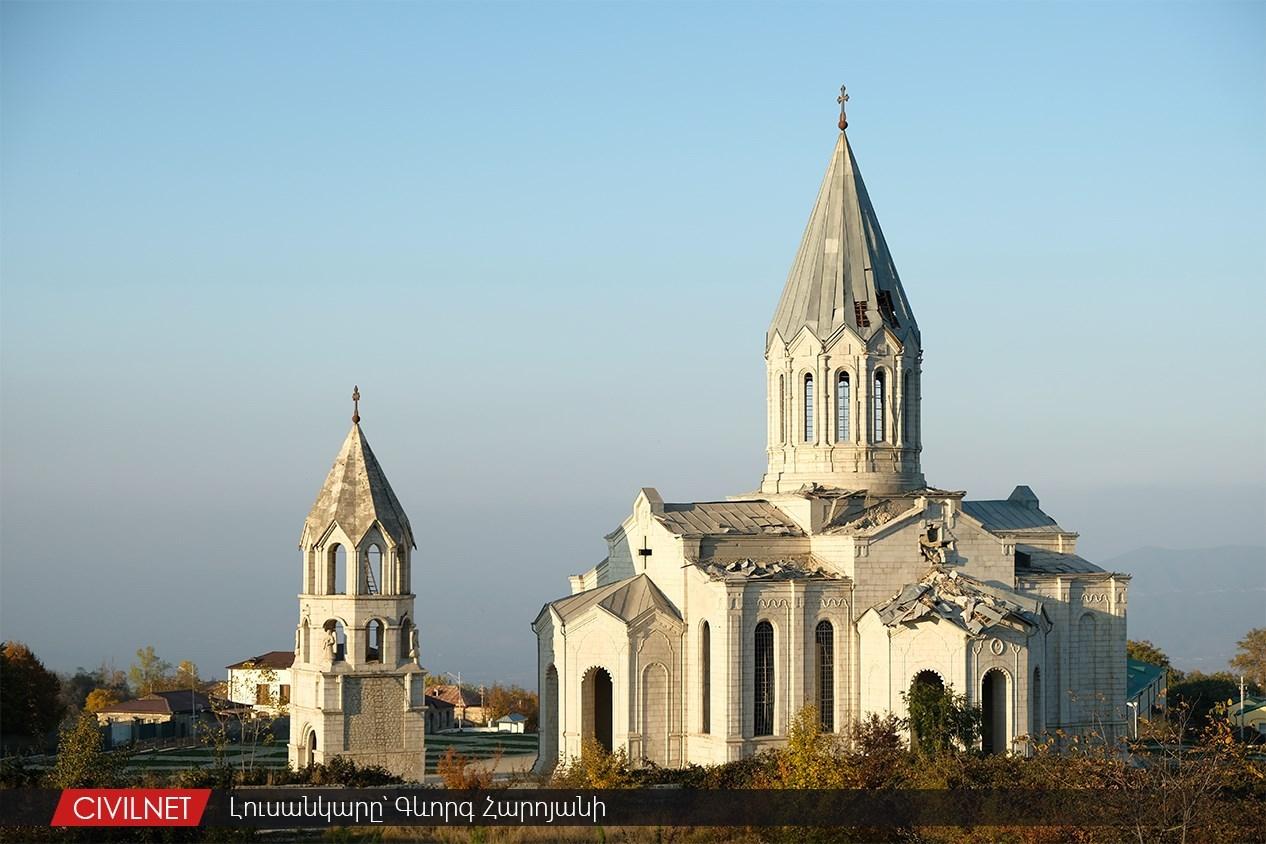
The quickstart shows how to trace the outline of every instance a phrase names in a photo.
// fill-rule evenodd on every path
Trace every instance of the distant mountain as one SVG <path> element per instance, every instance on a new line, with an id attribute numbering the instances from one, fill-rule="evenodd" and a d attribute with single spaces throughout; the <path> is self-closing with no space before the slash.
<path id="1" fill-rule="evenodd" d="M 1150 640 L 1168 654 L 1175 667 L 1183 670 L 1226 671 L 1228 662 L 1236 650 L 1235 644 L 1250 628 L 1266 626 L 1266 546 L 1230 546 L 1214 548 L 1183 550 L 1144 547 L 1099 563 L 1106 569 L 1133 574 L 1128 600 L 1128 638 Z"/>

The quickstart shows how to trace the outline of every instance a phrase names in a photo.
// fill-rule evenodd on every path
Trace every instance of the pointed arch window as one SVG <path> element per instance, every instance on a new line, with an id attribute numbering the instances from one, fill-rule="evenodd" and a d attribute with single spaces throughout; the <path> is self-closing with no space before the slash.
<path id="1" fill-rule="evenodd" d="M 906 369 L 902 378 L 901 403 L 901 434 L 902 442 L 907 446 L 912 445 L 911 433 L 912 413 L 913 402 L 912 397 L 911 370 Z"/>
<path id="2" fill-rule="evenodd" d="M 885 374 L 883 370 L 877 370 L 874 375 L 873 390 L 873 441 L 877 443 L 885 441 L 887 437 L 885 408 L 886 394 Z"/>
<path id="3" fill-rule="evenodd" d="M 847 442 L 849 438 L 850 409 L 850 385 L 849 374 L 842 370 L 838 373 L 837 382 L 837 410 L 836 419 L 837 425 L 836 438 L 837 442 Z"/>
<path id="4" fill-rule="evenodd" d="M 774 680 L 774 637 L 772 625 L 767 621 L 762 621 L 756 625 L 754 633 L 754 665 L 755 669 L 754 686 L 754 736 L 773 736 L 775 691 Z"/>
<path id="5" fill-rule="evenodd" d="M 812 373 L 804 375 L 804 442 L 814 442 L 814 381 Z"/>
<path id="6" fill-rule="evenodd" d="M 821 729 L 825 732 L 834 732 L 834 633 L 832 624 L 824 619 L 817 624 L 815 631 L 815 651 L 816 705 L 818 710 Z"/>

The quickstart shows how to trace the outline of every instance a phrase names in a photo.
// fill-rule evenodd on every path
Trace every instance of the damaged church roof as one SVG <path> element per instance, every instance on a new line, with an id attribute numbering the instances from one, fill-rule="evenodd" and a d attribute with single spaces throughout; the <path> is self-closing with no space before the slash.
<path id="1" fill-rule="evenodd" d="M 376 523 L 395 544 L 407 547 L 416 547 L 408 518 L 390 485 L 361 428 L 358 413 L 315 502 L 306 519 L 300 547 L 321 537 L 333 524 L 337 524 L 357 544 Z"/>
<path id="2" fill-rule="evenodd" d="M 939 568 L 933 568 L 920 582 L 904 586 L 898 594 L 874 608 L 881 622 L 890 627 L 929 619 L 942 618 L 973 634 L 1004 623 L 1027 627 L 1038 626 L 1041 604 L 1016 593 L 987 586 L 981 582 L 952 570 Z"/>
<path id="3" fill-rule="evenodd" d="M 1017 573 L 1064 574 L 1089 573 L 1102 573 L 1106 570 L 1075 554 L 1055 551 L 1028 545 L 1016 545 L 1015 562 Z"/>
<path id="4" fill-rule="evenodd" d="M 673 533 L 685 536 L 745 535 L 803 536 L 804 532 L 784 515 L 775 505 L 763 500 L 681 503 L 665 503 L 661 512 L 654 513 L 654 518 Z"/>
<path id="5" fill-rule="evenodd" d="M 805 554 L 763 559 L 747 558 L 738 559 L 704 558 L 692 562 L 713 581 L 784 580 L 817 579 L 844 580 L 844 576 L 820 559 L 810 554 Z"/>

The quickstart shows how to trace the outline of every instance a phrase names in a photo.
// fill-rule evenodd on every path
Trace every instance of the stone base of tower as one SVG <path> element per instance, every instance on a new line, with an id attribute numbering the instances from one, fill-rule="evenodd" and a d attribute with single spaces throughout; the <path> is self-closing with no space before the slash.
<path id="1" fill-rule="evenodd" d="M 404 673 L 346 674 L 329 671 L 312 672 L 300 670 L 296 674 L 295 692 L 311 689 L 311 700 L 301 693 L 299 702 L 292 701 L 290 713 L 291 731 L 288 756 L 291 767 L 300 769 L 312 764 L 325 764 L 335 757 L 342 757 L 360 766 L 380 766 L 405 780 L 422 782 L 425 772 L 425 708 L 423 696 L 423 676 L 420 670 Z"/>
<path id="2" fill-rule="evenodd" d="M 865 490 L 874 496 L 896 495 L 924 488 L 927 484 L 919 467 L 917 450 L 880 447 L 862 448 L 840 447 L 789 446 L 769 450 L 769 464 L 759 490 L 765 494 L 788 494 L 815 484 L 850 490 Z"/>

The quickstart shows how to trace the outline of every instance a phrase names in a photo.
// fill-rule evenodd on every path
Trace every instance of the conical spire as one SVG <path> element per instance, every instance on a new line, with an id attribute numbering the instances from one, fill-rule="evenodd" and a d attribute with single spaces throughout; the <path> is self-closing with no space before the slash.
<path id="1" fill-rule="evenodd" d="M 846 325 L 866 339 L 885 324 L 901 337 L 912 331 L 917 336 L 917 327 L 843 127 L 847 125 L 841 109 L 839 136 L 767 337 L 767 347 L 777 333 L 788 343 L 806 325 L 824 343 Z M 841 108 L 847 96 L 841 93 Z"/>
<path id="2" fill-rule="evenodd" d="M 335 522 L 357 544 L 376 522 L 393 542 L 406 547 L 415 547 L 410 523 L 360 427 L 358 408 L 356 417 L 305 523 L 300 547 L 321 537 Z"/>

